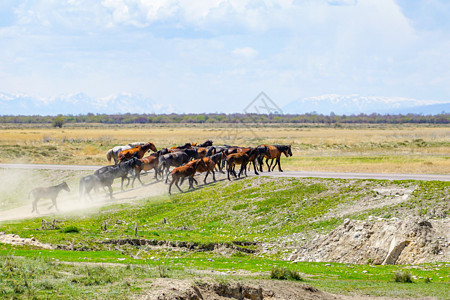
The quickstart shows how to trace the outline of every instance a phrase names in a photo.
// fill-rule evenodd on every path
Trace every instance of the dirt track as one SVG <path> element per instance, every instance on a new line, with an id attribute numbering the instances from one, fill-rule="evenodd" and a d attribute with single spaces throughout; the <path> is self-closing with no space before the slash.
<path id="1" fill-rule="evenodd" d="M 131 203 L 137 200 L 151 196 L 165 194 L 168 190 L 168 186 L 162 182 L 155 182 L 153 179 L 153 172 L 143 174 L 142 180 L 146 184 L 143 186 L 137 181 L 134 189 L 127 188 L 124 192 L 116 192 L 120 185 L 118 179 L 114 185 L 116 190 L 113 201 L 106 197 L 104 192 L 93 194 L 93 201 L 80 201 L 77 189 L 73 189 L 70 193 L 62 193 L 58 199 L 59 213 L 72 213 L 80 210 L 89 209 L 94 210 L 102 206 L 114 203 Z M 431 180 L 450 181 L 450 175 L 385 174 L 355 173 L 308 172 L 302 171 L 288 171 L 281 173 L 277 171 L 275 172 L 264 172 L 260 174 L 264 176 L 281 177 L 295 177 L 299 178 L 306 177 L 332 178 L 355 179 L 376 179 L 399 180 Z M 43 169 L 80 171 L 85 170 L 97 170 L 100 166 L 60 165 L 22 164 L 0 164 L 0 168 L 21 169 Z M 31 205 L 28 205 L 12 209 L 0 211 L 0 221 L 17 220 L 37 217 L 37 214 L 31 214 Z M 38 204 L 40 208 L 40 216 L 50 216 L 57 213 L 54 209 L 48 210 L 49 201 L 43 200 Z M 225 175 L 216 173 L 217 180 L 227 180 Z M 254 176 L 253 171 L 249 171 L 249 176 Z M 184 191 L 187 188 L 183 187 Z M 174 187 L 174 192 L 177 192 Z"/>
<path id="2" fill-rule="evenodd" d="M 430 174 L 403 174 L 381 173 L 354 173 L 332 172 L 322 172 L 300 171 L 286 171 L 281 173 L 277 171 L 273 172 L 267 172 L 261 173 L 265 176 L 282 177 L 293 177 L 300 178 L 307 177 L 330 178 L 353 179 L 375 179 L 398 180 L 419 180 L 430 181 L 434 180 L 439 181 L 450 181 L 450 175 Z M 0 164 L 0 168 L 29 169 L 47 169 L 80 170 L 96 170 L 103 166 L 81 165 L 66 165 L 32 164 Z M 253 171 L 248 174 L 253 174 Z"/>

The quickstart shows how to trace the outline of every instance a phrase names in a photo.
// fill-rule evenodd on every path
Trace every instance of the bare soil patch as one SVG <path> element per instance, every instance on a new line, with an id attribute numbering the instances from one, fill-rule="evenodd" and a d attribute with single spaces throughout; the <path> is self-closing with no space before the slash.
<path id="1" fill-rule="evenodd" d="M 137 299 L 147 299 L 170 300 L 175 299 L 179 300 L 214 299 L 250 299 L 254 300 L 261 299 L 287 299 L 291 300 L 296 299 L 345 299 L 345 296 L 342 297 L 323 292 L 311 286 L 293 282 L 267 281 L 250 281 L 245 283 L 241 282 L 218 282 L 208 279 L 196 281 L 188 280 L 162 279 L 153 280 L 150 290 L 145 293 L 137 297 Z"/>
<path id="2" fill-rule="evenodd" d="M 21 238 L 20 236 L 13 234 L 5 234 L 4 232 L 0 232 L 0 243 L 10 244 L 15 245 L 25 245 L 32 246 L 45 249 L 55 249 L 52 245 L 39 242 L 34 237 L 30 238 Z"/>
<path id="3" fill-rule="evenodd" d="M 389 220 L 371 217 L 366 221 L 345 219 L 342 225 L 327 234 L 319 236 L 293 252 L 288 259 L 294 261 L 306 261 L 351 263 L 362 264 L 366 263 L 381 264 L 415 264 L 450 260 L 450 218 L 438 220 L 427 220 L 419 218 L 408 218 L 403 220 L 395 219 Z"/>

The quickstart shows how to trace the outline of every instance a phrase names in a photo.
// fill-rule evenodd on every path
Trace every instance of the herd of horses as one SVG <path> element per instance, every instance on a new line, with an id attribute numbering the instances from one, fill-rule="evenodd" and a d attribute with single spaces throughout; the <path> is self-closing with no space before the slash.
<path id="1" fill-rule="evenodd" d="M 164 180 L 166 184 L 171 176 L 168 192 L 170 196 L 173 184 L 182 192 L 180 186 L 187 177 L 189 184 L 189 189 L 193 188 L 194 183 L 198 185 L 197 180 L 193 177 L 197 173 L 206 173 L 203 180 L 205 184 L 210 173 L 212 178 L 216 182 L 215 172 L 227 173 L 227 179 L 231 180 L 230 175 L 237 178 L 243 175 L 247 176 L 247 170 L 253 166 L 253 171 L 257 175 L 264 170 L 264 159 L 269 172 L 273 171 L 277 165 L 279 171 L 283 172 L 280 159 L 283 153 L 286 157 L 292 156 L 291 145 L 271 145 L 263 144 L 256 147 L 244 147 L 225 145 L 213 146 L 213 141 L 209 140 L 201 144 L 189 143 L 179 146 L 157 150 L 156 146 L 150 142 L 137 142 L 122 146 L 117 146 L 109 150 L 106 155 L 108 161 L 114 160 L 114 164 L 102 167 L 97 170 L 92 174 L 81 178 L 79 182 L 80 199 L 91 198 L 90 192 L 99 188 L 108 189 L 109 197 L 113 200 L 113 192 L 112 185 L 115 179 L 121 178 L 121 191 L 124 191 L 124 183 L 125 179 L 128 187 L 132 176 L 132 188 L 136 179 L 144 186 L 140 176 L 142 171 L 154 170 L 154 177 L 156 181 Z M 59 192 L 64 189 L 69 191 L 69 187 L 65 183 L 47 188 L 36 188 L 29 193 L 34 196 L 33 211 L 37 211 L 36 203 L 39 199 L 44 197 L 52 199 L 53 205 L 57 210 L 56 199 Z M 149 151 L 154 151 L 146 157 L 145 154 Z M 240 166 L 238 174 L 236 170 L 236 166 Z"/>

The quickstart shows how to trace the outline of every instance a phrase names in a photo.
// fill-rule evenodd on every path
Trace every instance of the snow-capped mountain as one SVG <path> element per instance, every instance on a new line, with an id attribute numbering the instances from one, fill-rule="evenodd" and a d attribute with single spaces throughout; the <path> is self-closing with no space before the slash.
<path id="1" fill-rule="evenodd" d="M 173 111 L 172 106 L 157 104 L 149 98 L 138 95 L 126 93 L 122 93 L 98 98 L 91 97 L 83 93 L 67 95 L 56 97 L 42 98 L 21 94 L 12 95 L 5 93 L 0 93 L 0 115 L 46 115 L 69 114 L 78 115 L 76 114 L 99 113 L 109 114 L 126 113 L 169 113 Z"/>
<path id="2" fill-rule="evenodd" d="M 438 101 L 422 100 L 394 97 L 369 97 L 357 95 L 336 95 L 332 94 L 315 97 L 304 98 L 293 101 L 282 108 L 283 113 L 300 114 L 315 112 L 319 114 L 329 114 L 333 112 L 338 115 L 347 115 L 364 113 L 367 114 L 375 113 L 386 114 L 390 113 L 395 114 L 419 113 L 428 114 L 438 114 L 444 111 L 450 114 L 450 102 L 444 103 Z"/>

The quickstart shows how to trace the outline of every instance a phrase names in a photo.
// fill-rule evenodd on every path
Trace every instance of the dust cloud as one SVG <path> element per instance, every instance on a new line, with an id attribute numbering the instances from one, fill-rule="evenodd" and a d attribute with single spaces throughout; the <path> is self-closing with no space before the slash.
<path id="1" fill-rule="evenodd" d="M 169 186 L 160 181 L 156 182 L 154 178 L 154 173 L 150 172 L 141 174 L 141 179 L 144 184 L 143 187 L 137 179 L 134 188 L 131 187 L 132 177 L 128 187 L 124 186 L 124 191 L 120 192 L 120 178 L 115 180 L 113 186 L 113 197 L 112 201 L 109 196 L 108 189 L 99 188 L 97 192 L 93 190 L 90 194 L 92 198 L 80 199 L 79 192 L 79 182 L 80 178 L 94 172 L 90 171 L 54 170 L 45 170 L 5 169 L 0 169 L 0 218 L 0 222 L 5 221 L 25 219 L 30 218 L 52 216 L 59 217 L 63 215 L 80 215 L 84 216 L 98 212 L 99 208 L 106 205 L 121 203 L 133 203 L 144 198 L 163 194 L 167 194 Z M 58 194 L 57 201 L 57 205 L 59 212 L 53 207 L 49 209 L 52 203 L 51 199 L 40 199 L 37 203 L 39 214 L 32 213 L 32 207 L 33 195 L 29 200 L 28 195 L 31 190 L 37 187 L 48 187 L 56 185 L 64 181 L 66 181 L 70 189 L 70 192 L 63 190 Z"/>

